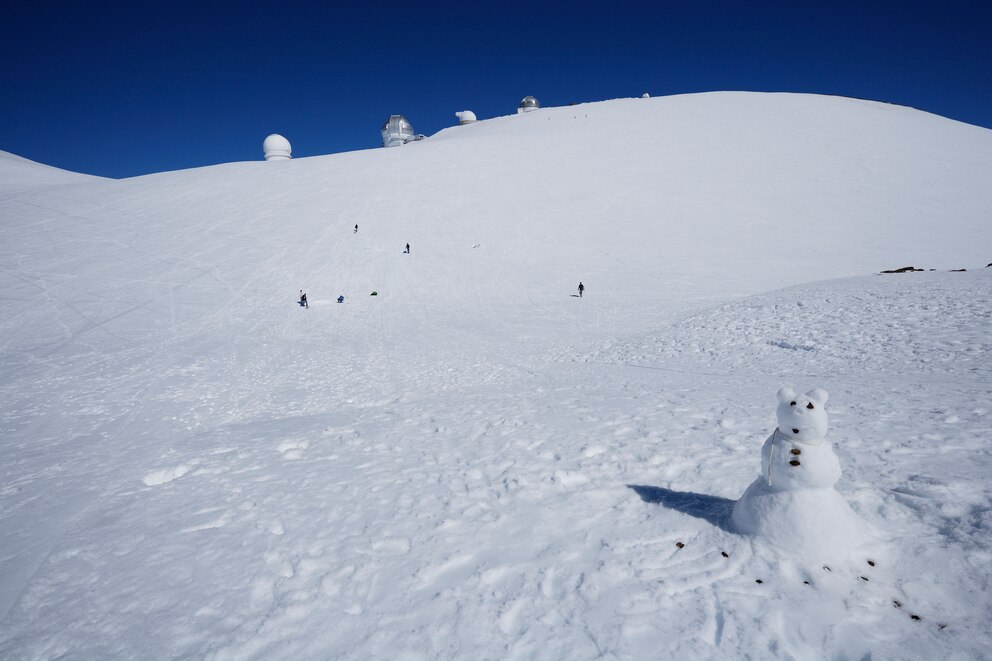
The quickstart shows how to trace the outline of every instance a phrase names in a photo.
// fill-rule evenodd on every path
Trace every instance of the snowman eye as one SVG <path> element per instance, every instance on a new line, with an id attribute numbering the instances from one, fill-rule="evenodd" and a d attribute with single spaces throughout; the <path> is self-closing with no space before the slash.
<path id="1" fill-rule="evenodd" d="M 796 401 L 792 401 L 791 403 L 790 401 L 790 406 L 796 406 L 797 402 Z"/>
<path id="2" fill-rule="evenodd" d="M 814 409 L 814 405 L 812 403 L 808 403 L 806 408 L 809 409 Z"/>

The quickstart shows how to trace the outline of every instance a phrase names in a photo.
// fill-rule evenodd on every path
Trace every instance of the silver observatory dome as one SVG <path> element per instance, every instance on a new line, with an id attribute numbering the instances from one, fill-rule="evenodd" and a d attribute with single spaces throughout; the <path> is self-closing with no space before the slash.
<path id="1" fill-rule="evenodd" d="M 521 101 L 518 107 L 518 113 L 527 112 L 541 108 L 539 101 L 534 96 L 526 96 Z"/>
<path id="2" fill-rule="evenodd" d="M 381 130 L 383 142 L 383 146 L 387 147 L 398 146 L 415 139 L 415 134 L 411 123 L 401 115 L 391 115 L 385 122 Z"/>

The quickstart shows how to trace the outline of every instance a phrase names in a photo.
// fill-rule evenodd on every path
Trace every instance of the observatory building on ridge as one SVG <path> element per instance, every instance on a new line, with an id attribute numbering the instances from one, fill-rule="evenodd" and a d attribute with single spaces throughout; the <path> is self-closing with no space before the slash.
<path id="1" fill-rule="evenodd" d="M 286 138 L 278 134 L 271 134 L 264 139 L 263 144 L 263 152 L 266 161 L 279 160 L 291 160 L 291 144 Z"/>
<path id="2" fill-rule="evenodd" d="M 391 115 L 386 121 L 381 129 L 381 133 L 384 147 L 390 147 L 399 146 L 412 141 L 422 140 L 426 137 L 421 134 L 415 134 L 412 124 L 401 115 Z"/>
<path id="3" fill-rule="evenodd" d="M 526 96 L 521 101 L 517 110 L 518 114 L 529 112 L 539 109 L 541 107 L 539 102 L 534 96 Z"/>

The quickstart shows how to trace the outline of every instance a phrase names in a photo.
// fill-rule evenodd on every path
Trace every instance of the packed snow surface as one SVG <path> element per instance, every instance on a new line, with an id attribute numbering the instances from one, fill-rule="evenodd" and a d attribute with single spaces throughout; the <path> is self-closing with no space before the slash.
<path id="1" fill-rule="evenodd" d="M 402 147 L 279 162 L 237 163 L 117 181 L 73 175 L 0 153 L 0 658 L 625 658 L 981 658 L 992 648 L 992 500 L 990 448 L 992 393 L 992 260 L 992 132 L 897 106 L 830 97 L 730 93 L 622 100 L 542 110 L 460 126 Z M 873 533 L 872 544 L 841 556 L 810 557 L 734 529 L 730 510 L 761 469 L 761 446 L 776 425 L 777 390 L 829 390 L 830 441 L 843 471 L 835 493 Z M 936 271 L 871 275 L 907 265 Z M 295 305 L 303 287 L 311 308 Z"/>

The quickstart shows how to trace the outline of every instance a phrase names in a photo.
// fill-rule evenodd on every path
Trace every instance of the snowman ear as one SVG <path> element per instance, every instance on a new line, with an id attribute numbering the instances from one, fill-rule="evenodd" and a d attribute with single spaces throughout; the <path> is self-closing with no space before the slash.
<path id="1" fill-rule="evenodd" d="M 780 403 L 788 402 L 792 400 L 796 397 L 796 393 L 794 389 L 788 386 L 778 390 L 777 397 Z"/>
<path id="2" fill-rule="evenodd" d="M 823 406 L 828 400 L 829 396 L 828 392 L 821 388 L 818 387 L 806 393 L 807 397 L 811 400 Z"/>

